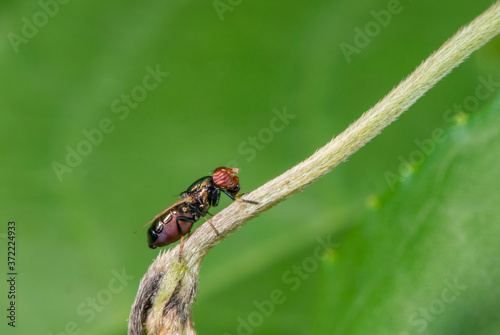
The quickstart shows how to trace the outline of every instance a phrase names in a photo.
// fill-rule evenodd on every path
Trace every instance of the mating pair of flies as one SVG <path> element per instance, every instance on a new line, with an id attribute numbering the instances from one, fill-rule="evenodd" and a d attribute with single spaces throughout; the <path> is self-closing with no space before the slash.
<path id="1" fill-rule="evenodd" d="M 154 217 L 154 218 L 136 231 L 136 232 L 145 227 L 146 225 L 151 224 L 147 232 L 148 244 L 151 249 L 168 245 L 181 239 L 180 252 L 181 254 L 184 236 L 190 232 L 194 223 L 202 217 L 210 224 L 216 235 L 220 234 L 210 221 L 207 220 L 206 215 L 211 215 L 208 211 L 211 206 L 217 207 L 220 198 L 221 192 L 225 194 L 234 201 L 239 201 L 254 204 L 258 204 L 257 202 L 241 199 L 238 193 L 240 190 L 239 179 L 236 175 L 240 170 L 236 168 L 232 169 L 225 167 L 219 167 L 213 172 L 212 176 L 203 177 L 194 182 L 186 191 L 180 194 L 180 199 Z"/>

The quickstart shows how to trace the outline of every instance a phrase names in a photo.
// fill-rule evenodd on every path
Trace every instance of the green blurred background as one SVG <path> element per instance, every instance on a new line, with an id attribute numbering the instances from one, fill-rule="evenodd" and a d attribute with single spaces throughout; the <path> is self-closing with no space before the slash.
<path id="1" fill-rule="evenodd" d="M 394 1 L 288 1 L 284 2 L 222 1 L 227 10 L 219 14 L 212 1 L 106 1 L 71 1 L 66 4 L 44 0 L 37 2 L 3 1 L 0 7 L 0 29 L 1 179 L 0 198 L 3 228 L 10 219 L 17 222 L 17 327 L 11 330 L 2 314 L 1 329 L 18 334 L 125 334 L 128 316 L 140 279 L 159 252 L 147 249 L 145 232 L 133 235 L 135 230 L 168 205 L 195 180 L 221 165 L 239 166 L 242 191 L 250 191 L 309 156 L 378 101 L 459 28 L 486 9 L 492 1 L 401 1 L 395 14 L 356 52 L 346 57 L 340 45 L 355 45 L 356 27 L 363 29 Z M 284 273 L 313 253 L 320 237 L 329 236 L 342 246 L 342 233 L 363 220 L 368 200 L 388 190 L 387 172 L 397 173 L 402 158 L 417 148 L 415 141 L 429 138 L 434 129 L 447 126 L 446 111 L 475 92 L 479 76 L 500 75 L 500 41 L 498 37 L 477 52 L 378 137 L 326 177 L 246 225 L 211 252 L 202 264 L 199 296 L 192 312 L 199 334 L 237 334 L 240 321 L 257 309 L 253 302 L 267 300 L 274 289 L 287 290 L 286 300 L 253 331 L 259 334 L 312 334 L 318 315 L 328 317 L 329 309 L 312 308 L 319 294 L 315 288 L 321 270 L 315 271 L 293 293 L 282 279 Z M 54 162 L 66 165 L 68 149 L 89 151 L 59 176 L 54 169 Z M 85 131 L 94 132 L 105 122 L 111 130 L 89 148 L 84 148 Z M 157 85 L 149 78 L 144 89 L 144 78 L 155 68 L 168 73 Z M 282 124 L 274 118 L 285 111 L 292 116 Z M 127 107 L 124 98 L 133 94 L 138 98 Z M 8 304 L 2 279 L 2 307 Z M 114 280 L 116 272 L 128 274 L 122 281 Z M 0 234 L 5 251 L 6 227 Z M 223 198 L 221 208 L 230 203 Z M 269 131 L 276 124 L 279 131 Z M 6 257 L 2 256 L 2 273 Z"/>

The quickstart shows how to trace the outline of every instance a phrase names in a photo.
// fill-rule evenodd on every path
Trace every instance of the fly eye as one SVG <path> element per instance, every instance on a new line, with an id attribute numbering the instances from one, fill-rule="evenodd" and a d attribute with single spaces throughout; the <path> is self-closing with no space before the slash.
<path id="1" fill-rule="evenodd" d="M 214 171 L 214 172 L 212 176 L 214 182 L 216 186 L 220 187 L 225 188 L 231 183 L 232 179 L 232 175 L 227 170 L 229 169 L 225 168 L 219 168 Z"/>

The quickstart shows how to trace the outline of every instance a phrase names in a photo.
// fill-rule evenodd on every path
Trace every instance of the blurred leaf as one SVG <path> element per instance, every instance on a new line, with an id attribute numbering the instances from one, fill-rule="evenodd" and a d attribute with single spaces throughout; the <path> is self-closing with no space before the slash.
<path id="1" fill-rule="evenodd" d="M 323 262 L 323 273 L 318 282 L 317 314 L 319 321 L 315 334 L 500 334 L 500 287 L 500 244 L 498 240 L 500 233 L 500 97 L 488 109 L 467 119 L 462 117 L 458 123 L 443 133 L 441 144 L 428 140 L 425 147 L 430 155 L 423 164 L 415 167 L 416 172 L 402 180 L 394 194 L 389 194 L 376 201 L 365 222 L 348 232 L 341 242 L 337 257 Z"/>

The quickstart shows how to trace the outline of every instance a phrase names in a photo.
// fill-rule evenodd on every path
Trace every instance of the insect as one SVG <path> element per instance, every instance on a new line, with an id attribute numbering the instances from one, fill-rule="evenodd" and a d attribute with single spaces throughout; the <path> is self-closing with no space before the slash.
<path id="1" fill-rule="evenodd" d="M 232 169 L 225 167 L 219 167 L 213 172 L 212 176 L 203 177 L 194 182 L 186 191 L 180 194 L 180 199 L 168 207 L 139 229 L 136 232 L 145 227 L 146 225 L 151 224 L 147 232 L 148 240 L 148 246 L 152 249 L 159 247 L 165 246 L 181 239 L 179 254 L 181 254 L 184 236 L 190 232 L 193 225 L 196 222 L 202 217 L 206 219 L 214 231 L 216 235 L 220 235 L 218 231 L 206 217 L 211 206 L 216 207 L 219 202 L 221 192 L 225 194 L 234 201 L 240 201 L 248 203 L 257 204 L 257 202 L 241 199 L 238 194 L 240 188 L 239 179 L 236 175 L 240 170 L 236 168 Z"/>

